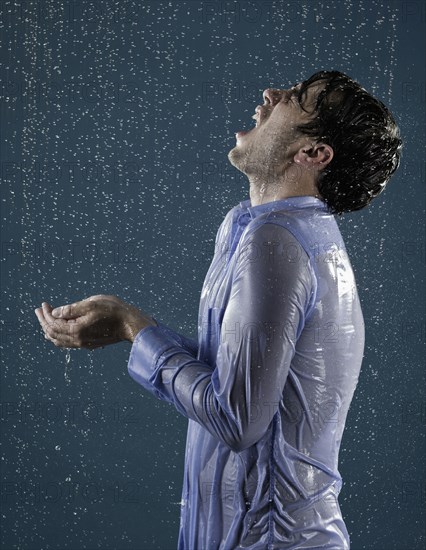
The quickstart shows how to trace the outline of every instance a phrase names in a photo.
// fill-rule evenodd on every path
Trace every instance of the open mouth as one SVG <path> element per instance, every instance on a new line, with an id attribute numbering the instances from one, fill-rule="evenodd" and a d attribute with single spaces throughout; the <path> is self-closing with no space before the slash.
<path id="1" fill-rule="evenodd" d="M 240 131 L 235 134 L 237 139 L 241 138 L 246 135 L 250 133 L 257 128 L 260 124 L 261 120 L 263 117 L 262 106 L 258 105 L 256 108 L 255 113 L 252 117 L 253 120 L 255 120 L 255 127 L 249 130 L 245 131 Z"/>

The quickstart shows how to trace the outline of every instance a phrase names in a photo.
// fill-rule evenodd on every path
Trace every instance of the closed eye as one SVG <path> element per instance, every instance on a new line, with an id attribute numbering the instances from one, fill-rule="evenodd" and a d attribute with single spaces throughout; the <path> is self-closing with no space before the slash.
<path id="1" fill-rule="evenodd" d="M 299 97 L 299 90 L 293 90 L 291 94 L 291 98 L 292 102 L 296 104 L 300 109 L 301 107 Z"/>
<path id="2" fill-rule="evenodd" d="M 299 106 L 300 106 L 298 95 L 299 95 L 299 90 L 297 90 L 293 89 L 292 91 L 291 89 L 290 97 L 286 94 L 285 93 L 280 101 L 285 103 L 289 101 Z"/>

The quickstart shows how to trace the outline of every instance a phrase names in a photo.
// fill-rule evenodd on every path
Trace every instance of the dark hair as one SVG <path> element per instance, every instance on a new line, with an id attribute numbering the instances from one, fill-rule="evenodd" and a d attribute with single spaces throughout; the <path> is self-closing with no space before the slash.
<path id="1" fill-rule="evenodd" d="M 311 122 L 297 127 L 298 131 L 315 139 L 326 143 L 333 148 L 334 156 L 326 168 L 319 173 L 317 184 L 319 192 L 333 214 L 340 214 L 364 208 L 383 191 L 389 179 L 399 166 L 402 147 L 399 129 L 391 113 L 383 103 L 372 96 L 359 84 L 343 73 L 336 71 L 319 71 L 303 82 L 298 95 L 300 102 L 307 88 L 315 82 L 325 82 L 325 88 L 318 94 L 315 107 L 316 116 Z"/>

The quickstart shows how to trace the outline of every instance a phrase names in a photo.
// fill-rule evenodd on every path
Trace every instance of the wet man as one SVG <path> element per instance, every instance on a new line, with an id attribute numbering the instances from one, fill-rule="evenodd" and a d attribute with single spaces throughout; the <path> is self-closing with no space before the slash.
<path id="1" fill-rule="evenodd" d="M 236 144 L 229 154 L 229 161 L 249 178 L 249 197 L 230 210 L 217 231 L 215 253 L 203 286 L 199 310 L 197 342 L 187 338 L 147 314 L 113 296 L 97 296 L 53 310 L 47 302 L 35 311 L 47 338 L 60 347 L 95 348 L 127 339 L 132 345 L 128 366 L 130 376 L 154 395 L 173 404 L 179 412 L 189 419 L 181 510 L 179 550 L 288 549 L 349 549 L 349 537 L 337 499 L 342 483 L 338 468 L 338 455 L 347 414 L 357 383 L 364 351 L 364 324 L 355 278 L 335 216 L 364 208 L 380 194 L 399 164 L 401 145 L 398 128 L 386 107 L 346 75 L 336 71 L 322 71 L 288 89 L 267 89 L 255 113 L 256 128 L 236 134 Z"/>

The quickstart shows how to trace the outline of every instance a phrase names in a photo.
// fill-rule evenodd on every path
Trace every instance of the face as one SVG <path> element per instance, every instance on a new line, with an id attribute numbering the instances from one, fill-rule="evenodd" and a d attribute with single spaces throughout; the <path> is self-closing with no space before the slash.
<path id="1" fill-rule="evenodd" d="M 239 169 L 248 175 L 258 172 L 260 166 L 267 167 L 275 173 L 284 170 L 296 152 L 307 143 L 311 143 L 312 139 L 297 132 L 296 127 L 313 119 L 316 99 L 324 84 L 315 82 L 303 93 L 299 103 L 298 94 L 301 87 L 300 83 L 286 90 L 266 89 L 263 93 L 263 104 L 256 107 L 255 112 L 252 118 L 256 121 L 255 127 L 248 131 L 241 131 L 236 134 L 237 145 L 230 152 L 228 156 L 231 163 Z"/>

